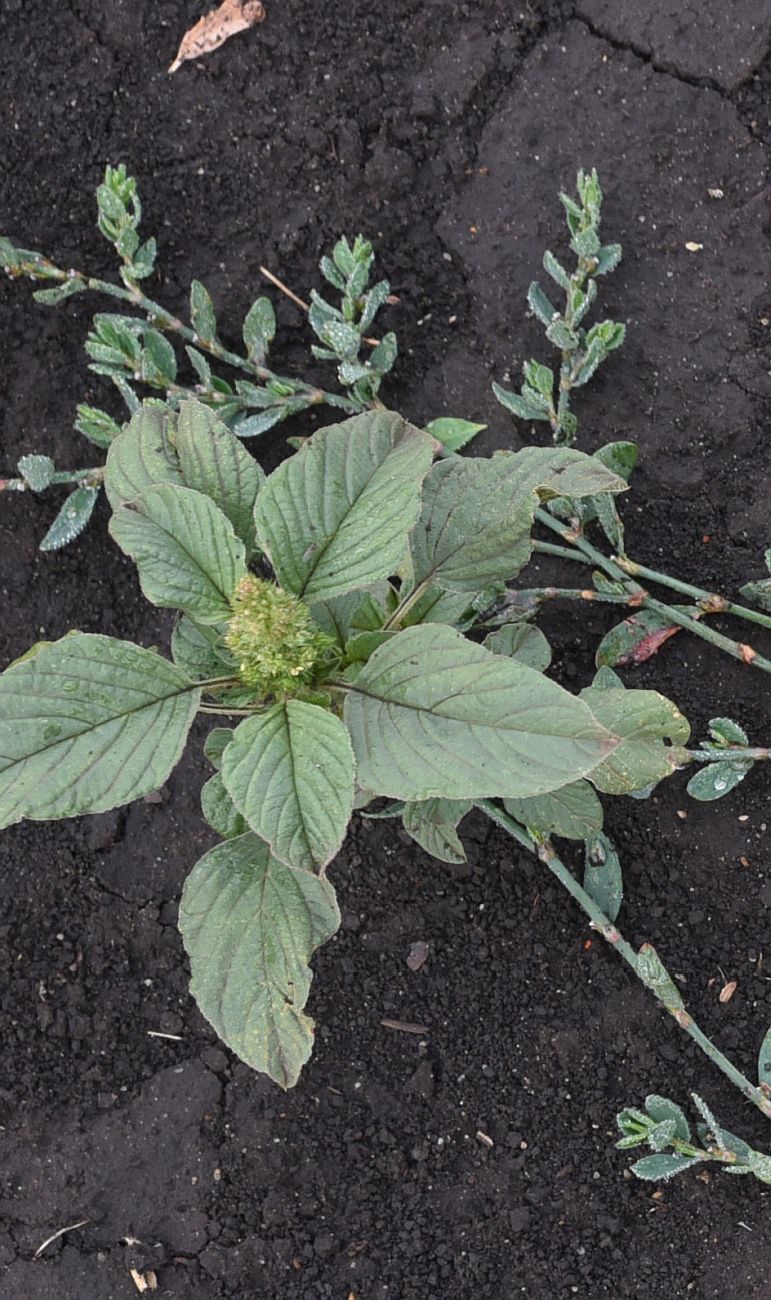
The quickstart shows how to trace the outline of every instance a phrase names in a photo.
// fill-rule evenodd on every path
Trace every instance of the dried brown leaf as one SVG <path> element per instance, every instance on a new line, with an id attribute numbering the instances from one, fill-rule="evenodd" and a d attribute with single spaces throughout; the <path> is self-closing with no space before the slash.
<path id="1" fill-rule="evenodd" d="M 232 36 L 263 20 L 265 16 L 265 10 L 261 0 L 223 0 L 219 6 L 205 15 L 184 35 L 175 59 L 168 69 L 170 73 L 175 72 L 184 61 L 197 59 L 221 46 Z"/>

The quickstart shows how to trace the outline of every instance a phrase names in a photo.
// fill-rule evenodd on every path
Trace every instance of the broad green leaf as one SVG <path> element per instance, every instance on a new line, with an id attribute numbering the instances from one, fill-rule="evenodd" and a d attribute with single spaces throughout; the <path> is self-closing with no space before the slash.
<path id="1" fill-rule="evenodd" d="M 177 457 L 169 435 L 169 413 L 160 407 L 145 404 L 136 412 L 123 430 L 111 443 L 106 460 L 105 490 L 113 511 L 125 503 L 135 500 L 147 487 L 164 482 L 184 484 Z"/>
<path id="2" fill-rule="evenodd" d="M 230 521 L 236 534 L 244 543 L 250 554 L 254 549 L 255 542 L 253 513 L 258 491 L 265 479 L 262 469 L 234 434 L 219 420 L 211 409 L 193 399 L 181 404 L 174 437 L 184 484 L 210 497 Z"/>
<path id="3" fill-rule="evenodd" d="M 224 785 L 221 772 L 217 771 L 204 785 L 201 790 L 201 807 L 203 815 L 209 826 L 225 839 L 230 839 L 243 834 L 249 830 L 247 822 L 238 811 Z"/>
<path id="4" fill-rule="evenodd" d="M 601 829 L 603 821 L 603 808 L 592 787 L 584 780 L 579 780 L 547 794 L 526 799 L 508 799 L 504 800 L 506 811 L 516 820 L 527 827 L 547 835 L 554 834 L 565 838 L 583 840 Z"/>
<path id="5" fill-rule="evenodd" d="M 619 856 L 611 840 L 600 831 L 585 840 L 585 865 L 583 883 L 584 889 L 612 922 L 616 920 L 623 898 L 623 878 Z"/>
<path id="6" fill-rule="evenodd" d="M 225 1043 L 249 1066 L 268 1075 L 284 1089 L 294 1084 L 313 1047 L 313 1021 L 303 1013 L 312 978 L 308 963 L 315 949 L 332 937 L 341 924 L 334 891 L 328 881 L 278 862 L 255 835 L 248 833 L 215 847 L 197 863 L 184 885 L 180 907 L 179 925 L 191 965 L 191 991 L 201 1010 Z"/>
<path id="7" fill-rule="evenodd" d="M 721 761 L 709 764 L 697 771 L 689 780 L 686 787 L 688 794 L 699 801 L 713 801 L 721 798 L 732 791 L 745 777 L 754 765 L 752 760 L 731 762 Z"/>
<path id="8" fill-rule="evenodd" d="M 68 495 L 54 520 L 38 546 L 41 551 L 48 552 L 58 549 L 70 543 L 84 530 L 92 515 L 99 493 L 99 487 L 80 486 Z"/>
<path id="9" fill-rule="evenodd" d="M 422 802 L 409 802 L 405 805 L 402 816 L 404 829 L 428 854 L 442 861 L 455 864 L 466 862 L 466 854 L 457 832 L 457 826 L 474 804 L 470 801 L 458 801 L 443 799 L 432 799 Z"/>
<path id="10" fill-rule="evenodd" d="M 426 424 L 426 430 L 448 450 L 456 452 L 466 445 L 479 433 L 486 429 L 488 425 L 474 423 L 461 418 L 449 417 L 440 417 Z"/>
<path id="11" fill-rule="evenodd" d="M 529 448 L 517 453 L 500 453 L 488 459 L 440 461 L 433 467 L 424 484 L 422 515 L 412 537 L 412 552 L 416 583 L 429 582 L 449 591 L 476 592 L 514 577 L 530 557 L 532 520 L 539 498 L 568 493 L 579 496 L 582 490 L 621 490 L 625 483 L 587 455 L 564 448 Z"/>
<path id="12" fill-rule="evenodd" d="M 201 681 L 225 676 L 229 669 L 235 672 L 235 664 L 222 639 L 221 630 L 214 626 L 200 626 L 184 614 L 178 621 L 172 633 L 171 642 L 171 653 L 175 663 L 193 679 Z"/>
<path id="13" fill-rule="evenodd" d="M 353 808 L 354 766 L 350 740 L 341 721 L 325 709 L 296 700 L 289 700 L 241 723 L 223 755 L 222 772 L 224 783 L 235 804 L 255 832 L 268 843 L 273 854 L 288 865 L 303 869 L 324 868 L 341 846 Z"/>
<path id="14" fill-rule="evenodd" d="M 146 489 L 137 500 L 119 508 L 110 521 L 110 532 L 118 544 L 137 564 L 141 587 L 147 599 L 158 606 L 178 608 L 200 623 L 211 624 L 227 620 L 231 614 L 230 599 L 237 584 L 246 574 L 244 544 L 236 535 L 230 522 L 210 498 L 191 489 L 171 484 L 162 484 Z"/>
<path id="15" fill-rule="evenodd" d="M 489 652 L 440 624 L 406 629 L 375 652 L 349 687 L 343 713 L 353 741 L 359 785 L 379 794 L 416 802 L 434 798 L 527 797 L 557 789 L 592 770 L 618 743 L 595 719 L 583 703 L 529 667 Z"/>
<path id="16" fill-rule="evenodd" d="M 632 1171 L 638 1178 L 649 1181 L 666 1181 L 681 1172 L 701 1162 L 701 1157 L 688 1157 L 675 1154 L 657 1154 L 644 1157 L 631 1166 Z"/>
<path id="17" fill-rule="evenodd" d="M 674 1136 L 686 1142 L 691 1140 L 690 1125 L 682 1109 L 675 1103 L 669 1099 L 656 1094 L 650 1094 L 645 1101 L 645 1110 L 652 1119 L 658 1123 L 668 1120 L 674 1120 L 675 1124 Z"/>
<path id="18" fill-rule="evenodd" d="M 551 648 L 545 635 L 537 628 L 527 623 L 510 623 L 487 635 L 483 643 L 486 648 L 496 654 L 504 655 L 517 660 L 540 672 L 546 671 L 551 661 Z"/>
<path id="19" fill-rule="evenodd" d="M 683 760 L 678 748 L 684 746 L 690 734 L 689 724 L 673 703 L 653 690 L 602 689 L 594 686 L 583 689 L 580 696 L 587 704 L 598 721 L 613 734 L 621 738 L 621 743 L 591 774 L 592 783 L 602 792 L 612 794 L 627 794 L 668 776 Z"/>
<path id="20" fill-rule="evenodd" d="M 22 819 L 45 820 L 106 811 L 161 787 L 178 761 L 201 694 L 178 668 L 152 651 L 104 636 L 78 633 L 41 648 L 34 657 L 23 660 L 0 676 L 0 827 Z"/>
<path id="21" fill-rule="evenodd" d="M 268 478 L 258 497 L 255 514 L 259 542 L 267 552 L 282 586 L 311 601 L 327 600 L 389 576 L 400 566 L 406 550 L 408 533 L 416 521 L 420 507 L 420 486 L 433 458 L 433 442 L 428 434 L 411 426 L 396 414 L 377 410 L 320 430 Z"/>
<path id="22" fill-rule="evenodd" d="M 758 1061 L 758 1080 L 761 1085 L 771 1088 L 771 1027 L 767 1032 L 761 1045 Z"/>

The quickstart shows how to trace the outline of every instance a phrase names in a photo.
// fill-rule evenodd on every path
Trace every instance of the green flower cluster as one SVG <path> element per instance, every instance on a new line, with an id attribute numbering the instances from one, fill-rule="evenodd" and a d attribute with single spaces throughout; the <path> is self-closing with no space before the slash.
<path id="1" fill-rule="evenodd" d="M 299 687 L 311 685 L 317 676 L 333 640 L 315 625 L 308 609 L 299 598 L 267 581 L 250 575 L 239 582 L 231 601 L 233 611 L 225 638 L 226 644 L 237 661 L 241 679 L 262 697 L 271 696 L 281 697 L 296 693 Z"/>

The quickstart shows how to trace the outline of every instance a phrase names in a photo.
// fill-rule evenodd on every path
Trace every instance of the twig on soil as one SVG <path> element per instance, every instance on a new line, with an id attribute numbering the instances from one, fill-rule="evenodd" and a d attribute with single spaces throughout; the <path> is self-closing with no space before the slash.
<path id="1" fill-rule="evenodd" d="M 307 314 L 310 310 L 309 304 L 302 299 L 292 290 L 278 277 L 265 266 L 260 265 L 259 270 L 268 280 L 286 296 Z M 380 341 L 376 338 L 364 336 L 362 341 L 373 348 L 378 346 Z"/>
<path id="2" fill-rule="evenodd" d="M 382 1019 L 380 1022 L 381 1026 L 398 1031 L 421 1036 L 425 1035 L 429 1033 L 428 1027 L 409 1022 L 387 1019 Z"/>
<path id="3" fill-rule="evenodd" d="M 647 943 L 637 954 L 619 930 L 583 888 L 558 856 L 548 839 L 538 842 L 510 816 L 490 800 L 478 800 L 476 806 L 520 844 L 535 854 L 571 895 L 588 917 L 592 925 L 611 945 L 674 1020 L 725 1075 L 767 1118 L 771 1119 L 771 1098 L 749 1080 L 716 1046 L 690 1016 L 679 993 L 653 948 Z"/>
<path id="4" fill-rule="evenodd" d="M 86 1225 L 92 1221 L 89 1217 L 84 1219 L 73 1224 L 62 1227 L 56 1231 L 43 1241 L 34 1254 L 33 1259 L 38 1259 L 47 1247 L 64 1234 Z"/>
<path id="5" fill-rule="evenodd" d="M 147 1031 L 147 1036 L 179 1042 L 183 1041 L 183 1036 L 157 1031 Z"/>

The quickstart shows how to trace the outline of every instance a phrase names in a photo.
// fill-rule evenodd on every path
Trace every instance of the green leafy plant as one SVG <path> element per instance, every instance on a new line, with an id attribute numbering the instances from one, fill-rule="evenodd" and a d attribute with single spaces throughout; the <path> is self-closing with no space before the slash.
<path id="1" fill-rule="evenodd" d="M 104 811 L 159 787 L 179 760 L 195 715 L 217 720 L 204 745 L 214 773 L 202 791 L 202 814 L 222 840 L 194 866 L 183 891 L 179 925 L 191 960 L 192 992 L 216 1031 L 243 1059 L 284 1086 L 294 1083 L 312 1048 L 312 1022 L 306 1013 L 312 953 L 334 933 L 340 920 L 329 872 L 352 815 L 398 817 L 414 841 L 441 861 L 464 861 L 461 821 L 474 807 L 537 857 L 682 1030 L 764 1115 L 771 1117 L 771 1033 L 763 1043 L 759 1084 L 751 1083 L 694 1021 L 652 944 L 633 950 L 616 925 L 624 894 L 620 857 L 603 828 L 603 796 L 647 797 L 658 782 L 692 765 L 689 791 L 697 799 L 721 798 L 770 754 L 730 718 L 712 718 L 707 739 L 690 749 L 688 724 L 676 706 L 653 690 L 628 690 L 615 669 L 643 662 L 683 629 L 756 670 L 771 671 L 771 660 L 707 623 L 718 614 L 770 628 L 764 579 L 742 589 L 754 609 L 647 567 L 629 557 L 617 504 L 638 456 L 631 442 L 610 443 L 590 456 L 562 444 L 465 460 L 455 453 L 482 426 L 443 417 L 421 430 L 379 405 L 381 368 L 360 361 L 367 330 L 388 286 L 369 285 L 371 248 L 341 240 L 321 270 L 342 299 L 339 310 L 314 295 L 309 310 L 321 360 L 334 360 L 346 395 L 276 392 L 274 372 L 254 374 L 272 401 L 259 410 L 288 413 L 325 401 L 355 415 L 292 444 L 299 449 L 267 478 L 238 436 L 253 418 L 239 404 L 245 380 L 226 391 L 205 376 L 194 394 L 169 378 L 166 334 L 187 339 L 192 331 L 136 294 L 156 250 L 138 242 L 139 207 L 134 182 L 117 168 L 100 192 L 100 226 L 122 257 L 121 284 L 82 283 L 134 302 L 148 318 L 135 324 L 140 380 L 161 394 L 140 403 L 122 359 L 91 352 L 135 408 L 127 424 L 110 426 L 105 468 L 81 472 L 76 491 L 107 493 L 113 539 L 136 563 L 142 591 L 151 603 L 179 611 L 168 657 L 130 643 L 76 632 L 33 648 L 0 676 L 0 825 Z M 575 697 L 546 677 L 552 649 L 534 619 L 552 599 L 626 607 L 624 620 L 599 642 L 594 680 Z M 193 355 L 263 369 L 273 319 L 260 298 L 243 333 L 249 358 L 236 358 L 219 343 L 207 295 L 193 284 Z M 591 568 L 591 587 L 515 587 L 514 579 L 535 552 Z M 598 233 L 600 194 L 595 172 L 578 178 L 582 208 L 566 203 L 573 234 Z M 57 294 L 77 277 L 4 243 L 12 273 L 55 280 Z M 19 468 L 31 490 L 42 490 L 59 472 L 45 456 L 27 456 Z M 559 858 L 552 837 L 583 844 L 582 875 Z M 650 584 L 669 588 L 687 601 L 670 605 L 650 594 Z M 576 255 L 599 261 L 584 241 Z"/>
<path id="2" fill-rule="evenodd" d="M 694 1143 L 688 1120 L 680 1107 L 669 1099 L 654 1094 L 646 1098 L 644 1111 L 628 1107 L 617 1115 L 617 1124 L 623 1136 L 615 1145 L 622 1150 L 647 1144 L 652 1154 L 641 1158 L 631 1168 L 638 1178 L 649 1181 L 665 1181 L 698 1164 L 717 1164 L 730 1174 L 751 1175 L 766 1184 L 771 1183 L 771 1157 L 752 1148 L 744 1141 L 720 1126 L 706 1103 L 696 1094 L 692 1094 L 693 1101 L 704 1120 L 698 1126 L 699 1145 Z"/>
<path id="3" fill-rule="evenodd" d="M 587 383 L 611 352 L 623 343 L 626 329 L 622 323 L 604 320 L 586 329 L 583 323 L 597 296 L 597 279 L 615 270 L 621 260 L 622 250 L 618 243 L 602 245 L 600 238 L 602 192 L 596 169 L 588 173 L 579 170 L 577 181 L 577 201 L 563 193 L 559 196 L 565 211 L 570 240 L 570 248 L 576 259 L 575 269 L 570 273 L 548 249 L 543 256 L 543 268 L 564 296 L 562 311 L 557 309 L 538 282 L 531 283 L 526 297 L 531 311 L 544 327 L 547 339 L 561 354 L 558 372 L 532 359 L 524 364 L 524 382 L 518 394 L 493 383 L 493 389 L 499 402 L 516 417 L 528 422 L 548 422 L 555 443 L 574 444 L 578 426 L 577 418 L 570 408 L 571 393 Z"/>
<path id="4" fill-rule="evenodd" d="M 0 263 L 11 278 L 25 277 L 48 286 L 33 293 L 38 302 L 55 307 L 78 293 L 93 291 L 126 304 L 141 314 L 97 313 L 86 342 L 90 370 L 113 381 L 131 416 L 139 407 L 138 390 L 155 390 L 174 410 L 191 395 L 212 408 L 243 439 L 262 434 L 289 417 L 324 404 L 351 414 L 379 405 L 378 392 L 397 355 L 396 336 L 390 332 L 378 341 L 367 336 L 391 289 L 385 279 L 370 285 L 374 257 L 371 244 L 359 236 L 351 243 L 343 237 L 321 261 L 322 274 L 341 300 L 337 306 L 313 291 L 308 321 L 319 342 L 310 349 L 315 358 L 336 363 L 340 391 L 328 391 L 310 382 L 277 373 L 267 362 L 276 331 L 275 311 L 268 297 L 258 297 L 247 313 L 242 327 L 243 353 L 230 350 L 219 340 L 216 308 L 205 286 L 195 279 L 190 288 L 189 325 L 146 295 L 140 285 L 155 271 L 157 247 L 153 236 L 140 242 L 141 203 L 136 182 L 123 165 L 108 167 L 97 191 L 98 229 L 118 253 L 120 282 L 103 280 L 76 269 L 62 268 L 40 253 L 17 247 L 8 237 L 0 237 Z M 90 520 L 104 476 L 103 466 L 72 470 L 57 469 L 50 457 L 31 453 L 19 460 L 16 477 L 0 479 L 0 491 L 38 492 L 68 484 L 72 490 L 40 546 L 43 551 L 57 549 L 74 539 Z M 106 450 L 124 425 L 103 409 L 81 403 L 74 426 L 91 443 Z M 449 421 L 448 442 L 455 450 L 472 434 L 463 421 Z M 214 371 L 219 363 L 240 376 L 230 381 Z M 183 344 L 186 362 L 177 355 L 173 342 Z"/>

